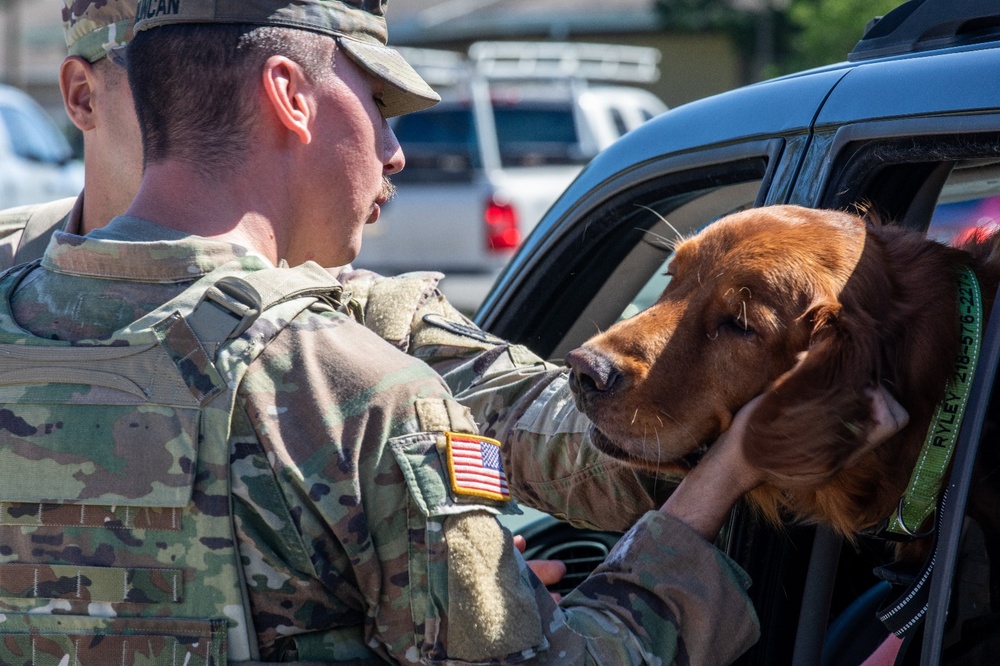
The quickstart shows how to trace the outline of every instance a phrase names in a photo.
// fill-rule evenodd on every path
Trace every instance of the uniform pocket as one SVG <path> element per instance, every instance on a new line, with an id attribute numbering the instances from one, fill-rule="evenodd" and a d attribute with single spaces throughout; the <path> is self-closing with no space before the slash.
<path id="1" fill-rule="evenodd" d="M 68 664 L 75 666 L 141 665 L 146 666 L 224 666 L 227 662 L 226 619 L 201 620 L 145 618 L 99 618 L 69 615 L 43 615 L 12 613 L 0 613 L 0 663 L 7 664 L 29 663 L 33 666 L 62 666 Z"/>
<path id="2" fill-rule="evenodd" d="M 190 502 L 196 463 L 200 409 L 176 406 L 93 404 L 68 404 L 34 398 L 29 388 L 16 403 L 8 402 L 0 408 L 0 494 L 4 500 L 26 503 L 68 503 L 103 506 L 124 505 L 136 507 L 184 507 Z M 65 386 L 67 393 L 80 387 Z M 65 399 L 72 402 L 74 395 L 67 395 Z"/>

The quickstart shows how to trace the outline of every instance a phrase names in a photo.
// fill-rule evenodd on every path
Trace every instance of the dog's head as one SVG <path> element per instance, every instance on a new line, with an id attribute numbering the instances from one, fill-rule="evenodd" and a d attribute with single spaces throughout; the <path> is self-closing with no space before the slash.
<path id="1" fill-rule="evenodd" d="M 864 220 L 852 214 L 776 205 L 729 215 L 678 245 L 670 267 L 671 281 L 656 303 L 638 315 L 618 323 L 566 356 L 578 405 L 595 423 L 594 443 L 606 453 L 644 468 L 681 471 L 729 426 L 735 412 L 756 395 L 766 393 L 751 421 L 751 434 L 745 442 L 749 458 L 768 474 L 771 483 L 755 493 L 760 506 L 774 518 L 781 504 L 808 520 L 823 520 L 848 533 L 877 522 L 888 512 L 909 472 L 896 473 L 891 479 L 875 478 L 895 464 L 893 451 L 872 451 L 865 440 L 872 423 L 867 388 L 883 382 L 918 382 L 942 371 L 897 373 L 886 351 L 899 320 L 908 314 L 894 300 L 899 287 L 882 267 L 885 246 Z M 886 459 L 862 472 L 858 463 L 873 457 Z M 917 419 L 911 419 L 911 428 L 927 427 Z"/>

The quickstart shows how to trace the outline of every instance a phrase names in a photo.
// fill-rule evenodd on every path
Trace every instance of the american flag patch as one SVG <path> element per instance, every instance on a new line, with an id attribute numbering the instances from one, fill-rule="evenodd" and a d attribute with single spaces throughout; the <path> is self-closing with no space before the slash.
<path id="1" fill-rule="evenodd" d="M 469 495 L 508 502 L 511 498 L 500 455 L 500 442 L 489 438 L 463 433 L 446 432 L 448 448 L 448 466 L 453 491 L 457 494 Z"/>

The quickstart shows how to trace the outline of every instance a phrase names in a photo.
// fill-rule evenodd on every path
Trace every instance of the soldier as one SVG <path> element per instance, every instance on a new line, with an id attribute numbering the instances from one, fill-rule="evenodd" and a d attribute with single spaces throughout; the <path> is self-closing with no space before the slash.
<path id="1" fill-rule="evenodd" d="M 740 455 L 738 424 L 660 509 L 645 513 L 598 570 L 558 606 L 521 560 L 495 515 L 513 510 L 496 443 L 484 438 L 435 373 L 356 323 L 338 288 L 317 265 L 347 264 L 357 252 L 363 224 L 375 221 L 388 194 L 383 178 L 403 168 L 403 156 L 384 118 L 431 105 L 437 97 L 386 43 L 383 5 L 375 2 L 176 0 L 141 4 L 127 63 L 143 139 L 144 171 L 139 192 L 126 214 L 86 236 L 56 232 L 39 266 L 23 266 L 0 283 L 0 335 L 7 367 L 8 437 L 0 450 L 4 577 L 0 577 L 0 661 L 13 662 L 38 652 L 73 663 L 119 655 L 115 663 L 208 663 L 227 654 L 230 661 L 431 661 L 575 663 L 729 662 L 754 642 L 757 631 L 742 572 L 710 543 L 735 500 L 759 479 Z"/>
<path id="2" fill-rule="evenodd" d="M 64 0 L 63 21 L 68 54 L 60 69 L 60 86 L 66 111 L 71 121 L 84 133 L 85 192 L 76 197 L 0 211 L 0 269 L 40 258 L 55 228 L 82 234 L 105 225 L 113 217 L 125 211 L 137 189 L 141 173 L 141 143 L 124 66 L 124 47 L 131 36 L 135 13 L 135 0 Z"/>

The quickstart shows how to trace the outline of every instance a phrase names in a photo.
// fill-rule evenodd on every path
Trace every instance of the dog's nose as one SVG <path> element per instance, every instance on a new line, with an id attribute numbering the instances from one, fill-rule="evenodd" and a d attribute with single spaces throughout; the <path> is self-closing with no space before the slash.
<path id="1" fill-rule="evenodd" d="M 611 359 L 598 351 L 585 347 L 581 347 L 570 351 L 564 359 L 571 369 L 571 388 L 578 397 L 588 393 L 606 393 L 614 390 L 622 382 L 622 374 Z"/>

